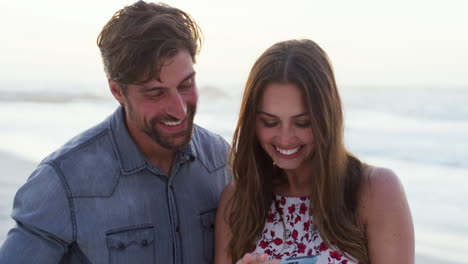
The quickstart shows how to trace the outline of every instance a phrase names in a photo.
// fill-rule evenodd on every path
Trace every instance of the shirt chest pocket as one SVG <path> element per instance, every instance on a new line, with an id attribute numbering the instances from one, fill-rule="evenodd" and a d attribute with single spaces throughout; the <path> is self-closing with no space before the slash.
<path id="1" fill-rule="evenodd" d="M 142 225 L 140 226 L 136 226 L 121 228 L 106 232 L 108 245 L 110 264 L 136 263 L 155 263 L 155 252 L 154 227 L 150 225 Z"/>

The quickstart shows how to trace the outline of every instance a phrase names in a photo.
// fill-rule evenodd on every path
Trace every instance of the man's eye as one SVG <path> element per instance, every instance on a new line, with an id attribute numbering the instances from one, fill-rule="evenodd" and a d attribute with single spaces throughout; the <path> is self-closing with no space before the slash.
<path id="1" fill-rule="evenodd" d="M 187 80 L 181 84 L 179 88 L 183 89 L 185 88 L 189 88 L 191 87 L 193 83 L 193 79 L 191 78 Z"/>
<path id="2" fill-rule="evenodd" d="M 159 92 L 156 92 L 149 94 L 148 95 L 149 98 L 157 98 L 163 95 L 163 92 L 161 91 L 157 91 Z"/>

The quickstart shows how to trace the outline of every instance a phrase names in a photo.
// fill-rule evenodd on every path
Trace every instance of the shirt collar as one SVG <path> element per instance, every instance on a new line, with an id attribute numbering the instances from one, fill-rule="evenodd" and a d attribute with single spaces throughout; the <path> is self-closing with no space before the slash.
<path id="1" fill-rule="evenodd" d="M 145 157 L 131 137 L 126 126 L 125 119 L 125 113 L 123 107 L 119 106 L 109 120 L 109 127 L 114 148 L 120 164 L 121 170 L 123 175 L 127 175 L 135 173 L 149 166 Z M 176 158 L 176 162 L 181 163 L 190 160 L 196 159 L 196 155 L 193 140 L 191 140 L 188 144 L 178 151 Z"/>
<path id="2" fill-rule="evenodd" d="M 191 139 L 189 143 L 181 149 L 179 150 L 180 160 L 181 161 L 193 160 L 197 158 L 196 154 L 193 139 Z"/>

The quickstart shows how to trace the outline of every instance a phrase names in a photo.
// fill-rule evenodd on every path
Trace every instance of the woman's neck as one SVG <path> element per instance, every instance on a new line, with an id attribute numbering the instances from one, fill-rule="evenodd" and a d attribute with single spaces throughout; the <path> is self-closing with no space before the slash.
<path id="1" fill-rule="evenodd" d="M 283 196 L 288 196 L 299 197 L 310 196 L 312 187 L 312 174 L 310 168 L 304 168 L 300 170 L 299 169 L 291 170 L 284 170 L 287 180 L 287 182 L 283 184 L 277 185 L 274 190 L 275 194 Z"/>

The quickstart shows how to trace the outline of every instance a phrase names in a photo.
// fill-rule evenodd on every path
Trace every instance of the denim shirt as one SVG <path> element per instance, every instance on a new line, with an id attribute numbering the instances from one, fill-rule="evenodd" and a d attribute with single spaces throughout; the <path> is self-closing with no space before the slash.
<path id="1" fill-rule="evenodd" d="M 213 263 L 214 221 L 219 195 L 231 178 L 231 173 L 227 165 L 228 144 L 221 137 L 195 125 L 191 142 L 177 153 L 171 175 L 167 175 L 147 161 L 130 136 L 125 125 L 123 108 L 119 107 L 116 112 L 101 123 L 77 136 L 43 160 L 17 193 L 14 202 L 12 217 L 16 222 L 16 226 L 12 228 L 0 250 L 0 263 L 197 263 Z"/>

